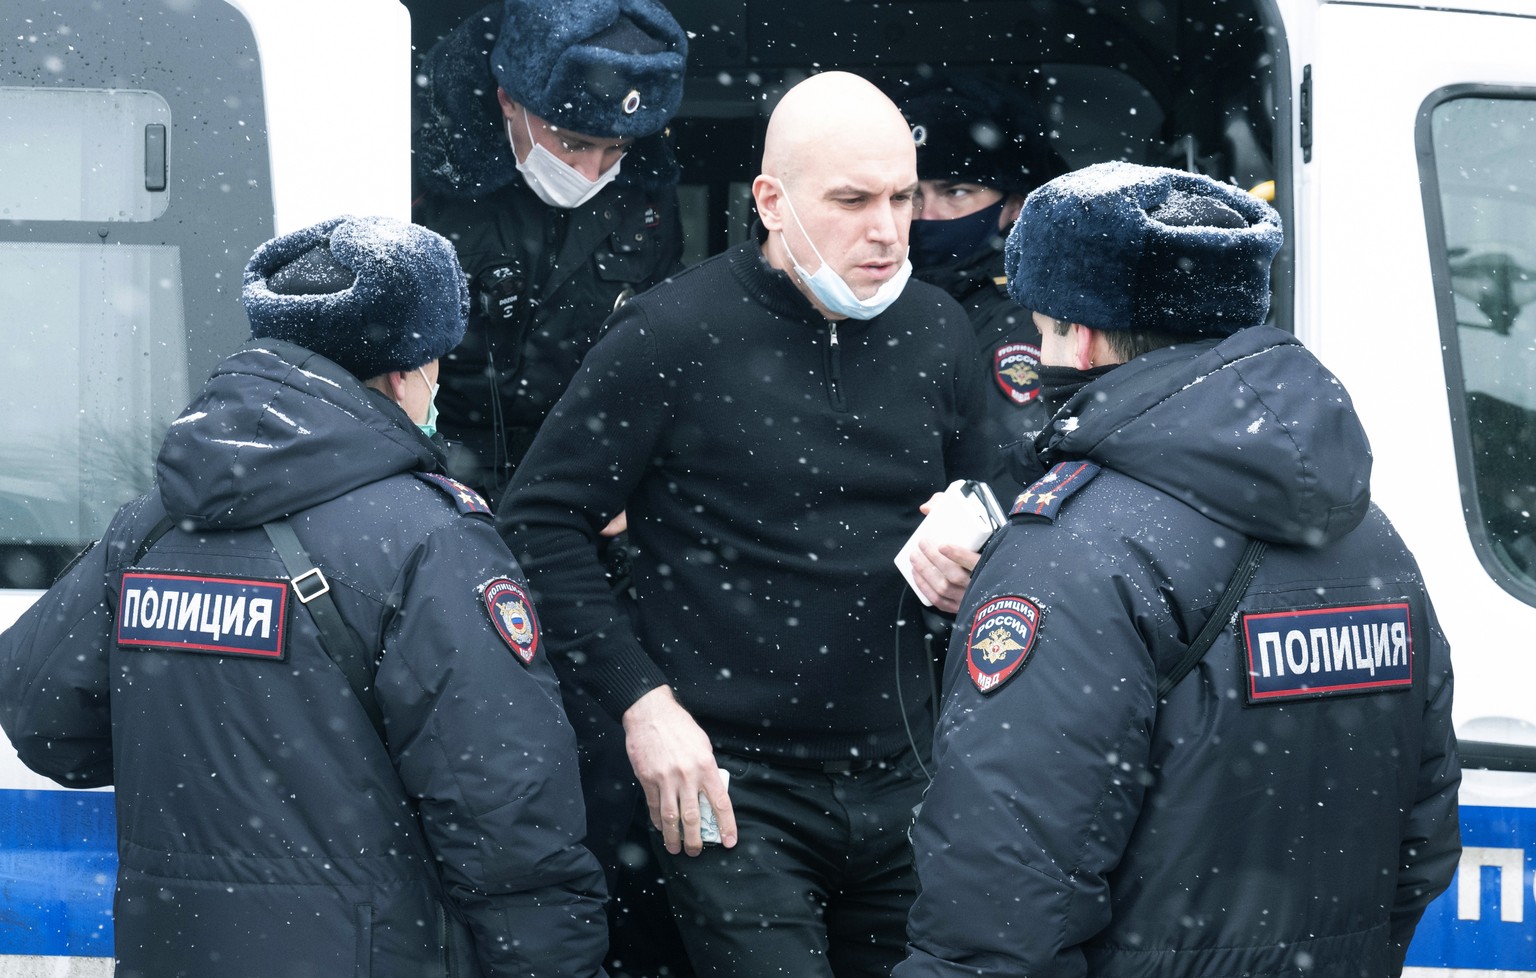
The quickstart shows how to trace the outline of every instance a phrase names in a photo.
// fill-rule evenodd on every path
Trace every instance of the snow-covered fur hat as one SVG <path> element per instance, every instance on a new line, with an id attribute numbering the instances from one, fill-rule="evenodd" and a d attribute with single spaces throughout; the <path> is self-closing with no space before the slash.
<path id="1" fill-rule="evenodd" d="M 483 198 L 520 180 L 496 94 L 498 83 L 491 69 L 491 54 L 504 27 L 501 2 L 476 11 L 425 54 L 412 104 L 417 124 L 412 143 L 414 172 L 422 191 L 457 199 Z M 678 183 L 680 172 L 668 142 L 660 133 L 636 139 L 627 152 L 615 184 L 640 187 L 646 193 Z"/>
<path id="2" fill-rule="evenodd" d="M 258 248 L 244 271 L 242 297 L 254 338 L 275 338 L 298 344 L 331 360 L 363 380 L 388 372 L 414 369 L 439 358 L 458 345 L 466 329 L 469 301 L 467 286 L 455 252 L 447 239 L 424 227 L 389 218 L 341 216 L 273 239 Z"/>
<path id="3" fill-rule="evenodd" d="M 1026 194 L 1069 169 L 1050 142 L 1043 115 L 1025 93 L 987 78 L 958 73 L 913 84 L 901 103 L 901 110 L 912 128 L 917 148 L 917 164 L 919 179 L 976 183 L 1008 193 Z"/>
<path id="4" fill-rule="evenodd" d="M 491 51 L 490 67 L 499 85 L 510 97 L 550 123 L 581 134 L 607 138 L 636 138 L 661 131 L 677 111 L 682 97 L 687 47 L 686 34 L 658 0 L 506 0 L 499 38 Z"/>
<path id="5" fill-rule="evenodd" d="M 1005 264 L 1009 293 L 1018 304 L 1056 319 L 1099 329 L 1223 336 L 1263 322 L 1268 312 L 1270 267 L 1284 237 L 1277 211 L 1255 196 L 1202 175 L 1121 162 L 1099 164 L 1058 177 L 1030 194 L 1007 240 Z"/>

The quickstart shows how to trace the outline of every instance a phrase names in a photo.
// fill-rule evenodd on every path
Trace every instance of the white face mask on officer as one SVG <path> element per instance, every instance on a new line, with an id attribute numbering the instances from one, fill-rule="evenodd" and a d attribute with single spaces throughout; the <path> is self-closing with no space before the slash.
<path id="1" fill-rule="evenodd" d="M 426 375 L 423 367 L 418 367 L 417 371 L 427 385 L 430 392 L 426 419 L 417 426 L 428 438 L 435 436 L 437 429 L 436 422 L 438 418 L 438 409 L 435 400 L 441 385 L 432 382 Z"/>
<path id="2" fill-rule="evenodd" d="M 618 176 L 623 156 L 594 180 L 590 180 L 534 139 L 526 108 L 522 112 L 531 148 L 525 160 L 518 160 L 510 119 L 504 118 L 504 123 L 516 166 L 531 190 L 549 206 L 565 209 L 571 209 L 586 203 Z"/>
<path id="3" fill-rule="evenodd" d="M 827 311 L 853 319 L 866 320 L 881 314 L 899 298 L 912 272 L 910 257 L 904 256 L 901 265 L 892 277 L 881 285 L 869 299 L 859 299 L 847 283 L 820 254 L 801 221 L 781 181 L 780 192 L 791 213 L 821 265 L 814 274 L 808 273 L 795 257 L 784 236 L 784 246 L 793 264 L 795 272 Z"/>

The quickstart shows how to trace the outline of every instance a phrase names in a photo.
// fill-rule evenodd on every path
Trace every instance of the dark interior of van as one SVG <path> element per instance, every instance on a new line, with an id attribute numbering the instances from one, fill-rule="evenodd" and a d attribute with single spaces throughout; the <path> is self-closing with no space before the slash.
<path id="1" fill-rule="evenodd" d="M 904 88 L 938 71 L 981 74 L 1015 86 L 1032 96 L 1047 119 L 1053 144 L 1073 168 L 1115 158 L 1196 170 L 1250 189 L 1283 171 L 1289 138 L 1288 100 L 1274 94 L 1290 90 L 1281 32 L 1269 26 L 1264 0 L 1146 0 L 1105 3 L 1080 0 L 663 0 L 691 37 L 685 100 L 670 132 L 683 172 L 681 193 L 689 262 L 698 260 L 743 238 L 751 222 L 746 188 L 756 173 L 762 133 L 778 94 L 811 72 L 836 68 L 860 73 L 900 100 Z M 418 56 L 483 4 L 472 0 L 407 0 Z M 1282 187 L 1276 205 L 1285 216 L 1288 202 Z"/>

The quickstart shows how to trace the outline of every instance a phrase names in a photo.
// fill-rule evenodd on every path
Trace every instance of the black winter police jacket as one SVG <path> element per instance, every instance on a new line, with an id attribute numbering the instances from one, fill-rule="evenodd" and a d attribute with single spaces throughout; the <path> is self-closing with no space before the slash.
<path id="1" fill-rule="evenodd" d="M 114 915 L 118 975 L 599 975 L 606 946 L 600 869 L 586 849 L 573 742 L 519 570 L 472 495 L 417 476 L 437 467 L 439 454 L 397 407 L 324 358 L 278 341 L 254 341 L 225 361 L 168 433 L 157 463 L 157 488 L 119 511 L 103 539 L 0 639 L 0 720 L 27 765 L 69 787 L 115 785 L 120 861 Z M 325 576 L 345 626 L 368 653 L 387 746 L 317 635 L 261 525 L 285 516 Z M 178 523 L 135 562 L 136 550 L 164 512 Z"/>
<path id="2" fill-rule="evenodd" d="M 1040 334 L 1029 311 L 1016 304 L 1006 293 L 1001 239 L 996 237 L 976 253 L 945 265 L 915 270 L 916 277 L 944 289 L 963 306 L 975 330 L 987 381 L 985 434 L 988 444 L 1002 448 L 1010 447 L 1041 430 L 1047 418 L 1040 396 Z"/>
<path id="3" fill-rule="evenodd" d="M 516 169 L 486 57 L 499 29 L 501 5 L 497 4 L 461 25 L 428 53 L 415 103 L 421 124 L 414 140 L 418 196 L 412 219 L 446 236 L 454 245 L 469 282 L 472 304 L 469 328 L 460 346 L 440 362 L 440 430 L 461 449 L 450 456 L 450 471 L 496 499 L 544 419 L 603 330 L 604 321 L 622 301 L 654 285 L 681 266 L 682 240 L 675 186 L 679 173 L 668 143 L 659 134 L 635 141 L 624 156 L 617 179 L 587 203 L 569 210 L 548 206 L 529 190 Z"/>
<path id="4" fill-rule="evenodd" d="M 1414 560 L 1368 495 L 1369 446 L 1344 389 L 1296 340 L 1274 328 L 1255 327 L 1226 338 L 1159 350 L 1112 370 L 1070 400 L 1038 442 L 1051 471 L 1019 497 L 1013 519 L 987 549 L 959 615 L 946 668 L 944 704 L 935 746 L 938 769 L 913 834 L 922 891 L 910 918 L 911 955 L 895 976 L 1347 976 L 1395 975 L 1422 909 L 1448 885 L 1458 861 L 1457 760 L 1451 717 L 1452 677 L 1448 652 Z M 1192 673 L 1160 701 L 1154 691 L 1203 626 L 1252 536 L 1270 545 L 1239 611 Z"/>

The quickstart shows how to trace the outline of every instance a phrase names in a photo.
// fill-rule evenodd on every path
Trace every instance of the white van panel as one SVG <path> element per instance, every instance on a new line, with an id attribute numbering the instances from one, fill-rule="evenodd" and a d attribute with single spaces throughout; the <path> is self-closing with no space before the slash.
<path id="1" fill-rule="evenodd" d="M 410 111 L 407 93 L 411 77 L 410 18 L 401 3 L 372 0 L 226 0 L 249 20 L 261 53 L 277 235 L 293 231 L 338 214 L 379 214 L 407 221 L 410 217 Z M 338 84 L 338 67 L 348 75 Z"/>
<path id="2" fill-rule="evenodd" d="M 113 974 L 113 959 L 105 957 L 75 957 L 71 958 L 28 955 L 0 955 L 0 978 L 110 978 Z"/>

